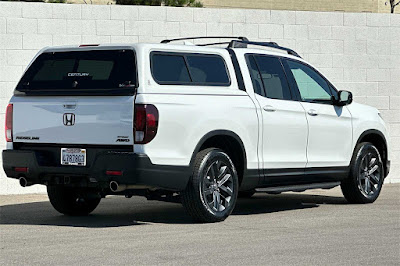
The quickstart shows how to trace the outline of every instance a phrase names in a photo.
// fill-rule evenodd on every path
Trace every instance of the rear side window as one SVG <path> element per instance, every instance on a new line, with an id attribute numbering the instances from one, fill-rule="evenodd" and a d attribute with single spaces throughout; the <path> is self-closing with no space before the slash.
<path id="1" fill-rule="evenodd" d="M 230 81 L 227 69 L 224 61 L 221 57 L 216 55 L 196 54 L 183 53 L 185 54 L 155 52 L 151 54 L 151 68 L 153 76 L 157 83 L 164 85 L 168 84 L 173 85 L 194 85 L 217 86 L 230 86 Z"/>
<path id="2" fill-rule="evenodd" d="M 187 83 L 191 81 L 188 70 L 186 66 L 185 59 L 183 56 L 177 55 L 155 54 L 152 59 L 153 59 L 152 64 L 152 68 L 154 77 L 159 81 L 175 83 Z"/>
<path id="3" fill-rule="evenodd" d="M 255 60 L 253 56 L 248 56 L 247 59 L 247 61 L 251 78 L 253 86 L 254 92 L 259 95 L 264 96 L 265 96 L 264 88 L 263 83 L 261 79 L 261 76 L 259 72 L 258 67 Z"/>
<path id="4" fill-rule="evenodd" d="M 26 72 L 17 86 L 16 90 L 22 92 L 30 93 L 47 91 L 58 92 L 69 92 L 72 94 L 80 94 L 80 92 L 87 92 L 102 91 L 102 93 L 118 90 L 128 90 L 137 86 L 137 79 L 135 58 L 134 51 L 130 50 L 98 50 L 94 51 L 82 51 L 66 52 L 44 53 L 37 58 Z"/>
<path id="5" fill-rule="evenodd" d="M 187 56 L 188 65 L 193 82 L 198 83 L 226 84 L 229 84 L 229 78 L 226 69 L 225 64 L 222 58 L 218 56 Z"/>
<path id="6" fill-rule="evenodd" d="M 253 87 L 256 93 L 271 99 L 291 100 L 292 98 L 288 82 L 282 65 L 279 58 L 267 56 L 259 55 L 248 55 L 247 58 L 249 68 L 253 84 Z M 261 93 L 258 92 L 262 89 Z"/>

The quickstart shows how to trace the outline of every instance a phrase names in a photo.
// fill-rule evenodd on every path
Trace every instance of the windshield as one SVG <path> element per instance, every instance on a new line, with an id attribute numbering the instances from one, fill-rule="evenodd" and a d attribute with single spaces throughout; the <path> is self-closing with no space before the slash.
<path id="1" fill-rule="evenodd" d="M 33 63 L 26 72 L 17 86 L 16 91 L 33 94 L 42 92 L 49 92 L 71 94 L 80 94 L 80 92 L 91 94 L 102 92 L 112 93 L 131 90 L 137 86 L 136 72 L 135 55 L 133 50 L 96 50 L 94 51 L 54 52 L 41 54 Z"/>

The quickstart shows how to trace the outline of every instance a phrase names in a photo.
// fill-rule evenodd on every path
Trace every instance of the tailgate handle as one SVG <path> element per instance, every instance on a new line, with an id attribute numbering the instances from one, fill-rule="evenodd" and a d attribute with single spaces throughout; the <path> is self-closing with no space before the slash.
<path id="1" fill-rule="evenodd" d="M 64 109 L 71 110 L 75 110 L 76 108 L 76 103 L 64 103 L 63 105 Z"/>

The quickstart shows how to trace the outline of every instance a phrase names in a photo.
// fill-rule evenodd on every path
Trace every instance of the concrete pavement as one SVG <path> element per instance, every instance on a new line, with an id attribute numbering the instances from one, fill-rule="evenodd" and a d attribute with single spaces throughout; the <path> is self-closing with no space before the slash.
<path id="1" fill-rule="evenodd" d="M 347 205 L 338 187 L 332 190 L 314 190 L 303 193 L 287 193 L 279 195 L 259 194 L 250 199 L 240 199 L 234 212 L 225 222 L 213 224 L 194 224 L 179 204 L 148 201 L 139 197 L 128 199 L 121 197 L 109 197 L 103 200 L 95 211 L 89 217 L 69 217 L 58 214 L 51 206 L 46 195 L 32 195 L 0 196 L 0 265 L 97 265 L 101 264 L 166 265 L 239 265 L 400 265 L 400 184 L 386 184 L 383 189 L 381 196 L 374 204 L 364 205 Z"/>

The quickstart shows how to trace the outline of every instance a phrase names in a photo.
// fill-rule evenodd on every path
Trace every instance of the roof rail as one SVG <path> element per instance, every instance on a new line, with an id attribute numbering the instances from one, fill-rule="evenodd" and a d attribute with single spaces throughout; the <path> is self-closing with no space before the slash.
<path id="1" fill-rule="evenodd" d="M 228 41 L 226 42 L 220 42 L 210 43 L 200 44 L 196 44 L 196 46 L 210 46 L 217 45 L 230 44 L 230 42 Z"/>
<path id="2" fill-rule="evenodd" d="M 298 53 L 293 50 L 289 48 L 283 47 L 279 45 L 275 42 L 258 42 L 250 41 L 245 37 L 225 36 L 201 36 L 197 37 L 190 37 L 170 39 L 165 39 L 160 42 L 164 44 L 176 41 L 192 40 L 201 39 L 231 39 L 231 41 L 229 42 L 218 42 L 201 44 L 197 44 L 197 46 L 208 46 L 224 44 L 229 44 L 227 48 L 247 48 L 247 45 L 252 45 L 268 47 L 285 51 L 289 54 L 301 58 L 301 57 Z"/>
<path id="3" fill-rule="evenodd" d="M 229 44 L 228 48 L 247 48 L 247 45 L 252 45 L 268 47 L 285 51 L 289 54 L 301 58 L 301 57 L 298 53 L 293 50 L 292 49 L 280 46 L 275 42 L 256 42 L 245 40 L 232 40 Z"/>
<path id="4" fill-rule="evenodd" d="M 229 36 L 209 36 L 211 37 L 205 36 L 201 36 L 197 37 L 190 37 L 171 39 L 166 39 L 161 41 L 161 43 L 166 44 L 164 43 L 169 43 L 175 41 L 191 40 L 200 39 L 236 39 L 240 41 L 247 41 L 249 40 L 245 37 L 241 37 L 233 36 L 235 37 Z"/>

